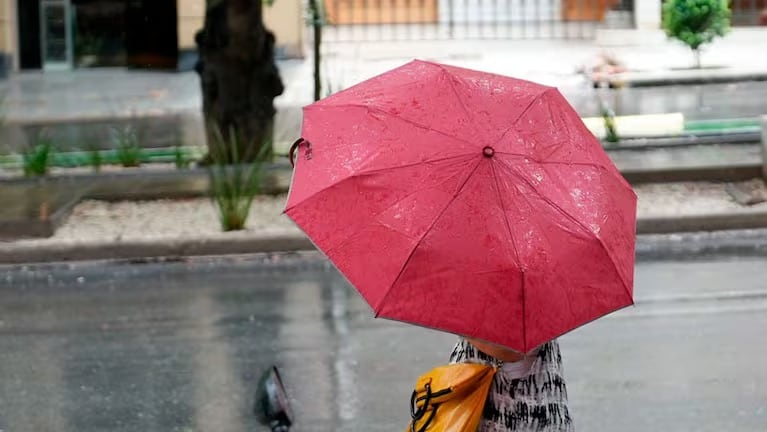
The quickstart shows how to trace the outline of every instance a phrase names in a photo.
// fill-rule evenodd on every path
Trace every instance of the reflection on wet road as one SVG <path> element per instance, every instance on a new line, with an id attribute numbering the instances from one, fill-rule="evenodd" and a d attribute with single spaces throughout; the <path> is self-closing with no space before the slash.
<path id="1" fill-rule="evenodd" d="M 366 304 L 325 261 L 312 255 L 274 258 L 252 257 L 136 265 L 110 264 L 38 267 L 34 269 L 0 268 L 0 430 L 5 431 L 261 431 L 251 412 L 258 374 L 271 364 L 277 364 L 283 373 L 297 419 L 294 431 L 399 431 L 407 424 L 409 390 L 418 374 L 447 358 L 455 337 L 374 318 Z M 572 408 L 579 431 L 763 431 L 767 420 L 767 348 L 763 342 L 767 322 L 767 258 L 752 257 L 683 262 L 644 262 L 637 269 L 636 306 L 591 324 L 561 339 Z"/>

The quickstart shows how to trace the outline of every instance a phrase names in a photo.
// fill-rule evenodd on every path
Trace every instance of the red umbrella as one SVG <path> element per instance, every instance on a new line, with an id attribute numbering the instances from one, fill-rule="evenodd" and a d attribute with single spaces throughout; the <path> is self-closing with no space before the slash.
<path id="1" fill-rule="evenodd" d="M 376 315 L 492 342 L 523 352 L 615 310 L 632 304 L 636 195 L 574 111 L 556 89 L 506 77 L 417 60 L 307 106 L 286 213 L 328 257 L 373 308 Z"/>

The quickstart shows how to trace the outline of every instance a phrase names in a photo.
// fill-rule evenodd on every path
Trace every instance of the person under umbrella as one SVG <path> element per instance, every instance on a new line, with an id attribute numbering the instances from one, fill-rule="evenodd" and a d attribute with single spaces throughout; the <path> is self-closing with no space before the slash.
<path id="1" fill-rule="evenodd" d="M 632 303 L 636 210 L 636 195 L 573 109 L 555 88 L 493 74 L 416 60 L 305 107 L 301 138 L 294 146 L 295 170 L 285 211 L 369 303 L 377 316 L 461 335 L 450 361 L 493 364 L 497 369 L 478 430 L 482 431 L 572 431 L 557 337 Z"/>

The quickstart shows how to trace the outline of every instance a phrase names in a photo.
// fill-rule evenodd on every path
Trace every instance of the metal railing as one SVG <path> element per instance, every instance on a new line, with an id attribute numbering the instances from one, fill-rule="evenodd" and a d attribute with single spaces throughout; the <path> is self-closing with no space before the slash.
<path id="1" fill-rule="evenodd" d="M 633 0 L 323 0 L 325 22 L 324 35 L 328 41 L 420 40 L 451 39 L 583 39 L 593 37 L 595 30 L 601 27 L 633 27 Z"/>

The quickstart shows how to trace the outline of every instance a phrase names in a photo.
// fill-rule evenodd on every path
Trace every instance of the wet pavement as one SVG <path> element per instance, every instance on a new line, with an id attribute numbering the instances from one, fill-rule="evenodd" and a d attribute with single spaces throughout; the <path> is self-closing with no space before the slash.
<path id="1" fill-rule="evenodd" d="M 678 85 L 658 87 L 648 87 L 613 89 L 604 89 L 594 92 L 574 87 L 565 87 L 561 90 L 583 117 L 600 116 L 600 97 L 619 115 L 630 115 L 680 112 L 684 114 L 686 120 L 701 120 L 747 118 L 755 118 L 765 114 L 767 107 L 764 102 L 767 97 L 767 82 L 742 82 L 738 83 L 694 85 Z"/>
<path id="2" fill-rule="evenodd" d="M 139 132 L 143 146 L 199 145 L 205 141 L 201 117 L 201 100 L 198 76 L 193 72 L 167 73 L 141 72 L 118 69 L 95 69 L 56 73 L 19 73 L 0 83 L 0 92 L 3 96 L 3 113 L 6 126 L 0 133 L 4 145 L 0 145 L 0 154 L 21 151 L 41 129 L 54 138 L 60 150 L 83 150 L 91 146 L 111 149 L 109 134 L 112 127 L 131 125 Z M 767 82 L 746 82 L 727 84 L 685 85 L 657 87 L 628 88 L 595 92 L 590 83 L 569 67 L 557 74 L 516 69 L 503 62 L 486 61 L 478 63 L 460 57 L 441 59 L 452 64 L 511 75 L 557 86 L 580 114 L 585 117 L 600 115 L 600 97 L 619 115 L 648 114 L 682 112 L 687 120 L 751 118 L 765 114 L 764 100 L 767 95 Z M 309 61 L 280 61 L 280 70 L 286 86 L 286 93 L 274 100 L 278 110 L 275 121 L 275 143 L 292 143 L 300 132 L 303 105 L 311 104 L 311 65 Z M 390 60 L 366 62 L 332 59 L 327 60 L 324 81 L 335 91 L 351 86 L 364 79 L 405 63 L 411 57 L 399 57 Z"/>
<path id="3" fill-rule="evenodd" d="M 397 431 L 405 428 L 410 387 L 418 374 L 447 359 L 455 337 L 390 321 L 373 319 L 368 306 L 325 261 L 311 255 L 255 257 L 138 264 L 105 263 L 27 267 L 0 267 L 0 430 L 7 432 L 44 431 L 260 431 L 251 412 L 258 374 L 272 363 L 280 366 L 297 419 L 294 431 Z M 762 432 L 767 421 L 767 349 L 763 343 L 767 319 L 767 286 L 763 280 L 767 257 L 702 257 L 681 262 L 641 262 L 637 268 L 636 306 L 588 325 L 561 339 L 575 423 L 580 431 L 708 431 Z"/>

